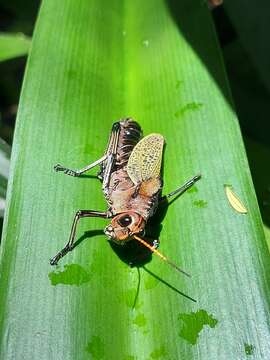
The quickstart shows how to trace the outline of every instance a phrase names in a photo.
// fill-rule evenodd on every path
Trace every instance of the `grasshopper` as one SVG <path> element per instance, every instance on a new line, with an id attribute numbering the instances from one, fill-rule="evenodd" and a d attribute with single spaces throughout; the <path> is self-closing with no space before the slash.
<path id="1" fill-rule="evenodd" d="M 108 204 L 108 208 L 105 212 L 93 210 L 78 210 L 74 217 L 68 242 L 63 249 L 56 254 L 50 261 L 50 265 L 56 265 L 65 254 L 73 249 L 78 221 L 82 218 L 89 217 L 97 217 L 111 219 L 111 223 L 105 227 L 104 231 L 109 240 L 119 245 L 124 245 L 129 241 L 138 241 L 178 271 L 189 276 L 186 272 L 157 250 L 158 243 L 155 239 L 151 245 L 143 239 L 146 225 L 149 218 L 153 216 L 160 202 L 185 191 L 201 178 L 198 174 L 186 182 L 180 187 L 165 196 L 161 196 L 162 185 L 161 174 L 161 168 L 164 139 L 162 135 L 154 133 L 142 138 L 142 130 L 138 123 L 131 118 L 125 118 L 113 124 L 106 151 L 101 158 L 79 170 L 73 170 L 58 164 L 54 166 L 55 171 L 60 171 L 71 176 L 79 176 L 94 167 L 100 165 L 98 177 L 102 182 L 102 190 Z"/>

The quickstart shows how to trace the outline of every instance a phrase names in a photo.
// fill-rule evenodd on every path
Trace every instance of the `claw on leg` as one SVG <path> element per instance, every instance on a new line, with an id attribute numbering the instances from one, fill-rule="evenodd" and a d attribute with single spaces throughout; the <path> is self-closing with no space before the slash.
<path id="1" fill-rule="evenodd" d="M 53 266 L 58 264 L 58 261 L 70 251 L 74 248 L 73 247 L 69 245 L 64 248 L 52 258 L 50 260 L 50 265 L 52 265 Z"/>
<path id="2" fill-rule="evenodd" d="M 160 244 L 159 238 L 158 240 L 153 240 L 153 247 L 156 249 L 158 249 Z"/>
<path id="3" fill-rule="evenodd" d="M 77 176 L 77 172 L 71 169 L 66 168 L 59 164 L 58 164 L 54 166 L 54 170 L 57 172 L 60 172 L 61 171 L 68 175 L 73 176 Z"/>
<path id="4" fill-rule="evenodd" d="M 54 169 L 56 172 L 61 171 L 63 171 L 64 167 L 63 168 L 60 164 L 56 164 L 55 166 L 54 164 Z"/>

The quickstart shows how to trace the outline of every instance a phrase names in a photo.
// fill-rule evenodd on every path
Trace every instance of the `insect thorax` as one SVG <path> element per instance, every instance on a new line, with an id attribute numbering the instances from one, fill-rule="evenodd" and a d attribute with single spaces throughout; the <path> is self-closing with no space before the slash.
<path id="1" fill-rule="evenodd" d="M 141 184 L 137 186 L 133 184 L 126 171 L 126 167 L 123 168 L 112 173 L 108 194 L 105 196 L 110 208 L 110 212 L 114 215 L 127 211 L 134 211 L 141 215 L 146 221 L 153 215 L 157 207 L 162 185 L 160 178 L 150 179 L 141 183 Z"/>

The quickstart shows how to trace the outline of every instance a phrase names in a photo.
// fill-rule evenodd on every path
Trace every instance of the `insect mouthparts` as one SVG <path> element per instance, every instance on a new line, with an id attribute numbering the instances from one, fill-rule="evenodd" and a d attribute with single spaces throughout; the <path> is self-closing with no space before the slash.
<path id="1" fill-rule="evenodd" d="M 105 227 L 104 231 L 105 235 L 107 235 L 108 238 L 111 239 L 115 237 L 115 236 L 112 225 L 110 223 L 109 225 Z"/>

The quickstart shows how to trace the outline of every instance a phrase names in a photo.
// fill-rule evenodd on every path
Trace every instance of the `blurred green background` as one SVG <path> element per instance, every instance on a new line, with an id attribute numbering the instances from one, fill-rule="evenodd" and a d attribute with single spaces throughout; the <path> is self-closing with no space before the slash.
<path id="1" fill-rule="evenodd" d="M 226 0 L 224 4 L 212 10 L 212 13 L 230 84 L 242 131 L 254 183 L 269 245 L 270 223 L 270 173 L 268 169 L 270 150 L 270 143 L 269 136 L 270 124 L 269 120 L 270 110 L 270 44 L 269 40 L 270 28 L 270 3 L 265 0 L 260 1 L 260 6 L 254 2 Z M 0 61 L 0 136 L 7 144 L 2 143 L 2 151 L 4 147 L 6 157 L 10 157 L 10 150 L 8 145 L 12 146 L 12 140 L 20 92 L 26 61 L 26 56 L 20 56 L 8 60 Z M 0 33 L 23 33 L 31 38 L 33 31 L 39 7 L 39 1 L 35 0 L 15 1 L 0 0 Z M 4 198 L 7 180 L 0 174 L 0 196 Z M 0 223 L 0 232 L 2 227 L 2 217 Z"/>

